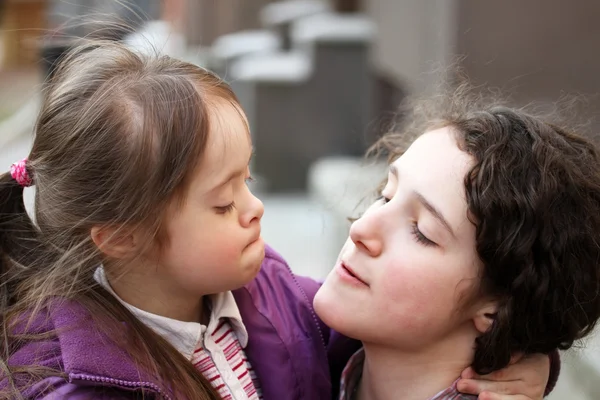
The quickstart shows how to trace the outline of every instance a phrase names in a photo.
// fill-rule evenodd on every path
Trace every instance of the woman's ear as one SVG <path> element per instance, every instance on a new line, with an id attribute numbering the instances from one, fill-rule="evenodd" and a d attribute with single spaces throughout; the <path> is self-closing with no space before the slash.
<path id="1" fill-rule="evenodd" d="M 489 301 L 480 306 L 477 310 L 473 318 L 473 323 L 478 332 L 482 333 L 482 334 L 486 332 L 490 329 L 496 318 L 498 307 L 498 303 L 495 301 Z"/>
<path id="2" fill-rule="evenodd" d="M 94 243 L 102 253 L 111 258 L 121 260 L 132 256 L 136 253 L 139 241 L 133 231 L 122 227 L 106 226 L 93 226 L 90 232 L 90 235 Z"/>

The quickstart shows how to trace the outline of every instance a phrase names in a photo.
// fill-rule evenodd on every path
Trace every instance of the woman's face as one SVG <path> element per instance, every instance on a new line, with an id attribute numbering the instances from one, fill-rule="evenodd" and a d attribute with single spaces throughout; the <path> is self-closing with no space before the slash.
<path id="1" fill-rule="evenodd" d="M 477 288 L 480 265 L 475 246 L 475 226 L 468 220 L 463 178 L 474 163 L 470 155 L 458 149 L 452 128 L 441 128 L 427 133 L 418 138 L 402 156 L 391 164 L 388 180 L 380 198 L 351 226 L 349 238 L 341 251 L 336 265 L 315 297 L 315 309 L 325 323 L 342 333 L 365 342 L 404 347 L 414 350 L 466 330 L 473 334 L 475 316 L 482 312 L 482 301 L 464 301 Z"/>

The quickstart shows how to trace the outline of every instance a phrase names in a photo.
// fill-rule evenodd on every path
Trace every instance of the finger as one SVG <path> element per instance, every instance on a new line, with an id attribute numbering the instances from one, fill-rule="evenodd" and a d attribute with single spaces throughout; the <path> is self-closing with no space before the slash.
<path id="1" fill-rule="evenodd" d="M 478 396 L 478 400 L 532 400 L 532 399 L 526 396 L 522 395 L 504 395 L 491 392 L 483 392 Z"/>
<path id="2" fill-rule="evenodd" d="M 518 365 L 514 367 L 506 367 L 499 370 L 494 371 L 488 374 L 484 375 L 477 374 L 475 371 L 471 371 L 468 375 L 468 379 L 484 380 L 495 381 L 507 381 L 520 380 L 523 375 L 522 369 L 521 371 Z M 517 371 L 514 371 L 514 368 L 517 368 Z M 522 364 L 519 365 L 522 366 Z"/>
<path id="3" fill-rule="evenodd" d="M 493 381 L 474 379 L 465 379 L 461 378 L 457 383 L 457 388 L 461 393 L 476 395 L 487 392 L 504 395 L 514 395 L 518 394 L 529 393 L 523 381 Z"/>
<path id="4" fill-rule="evenodd" d="M 487 380 L 496 381 L 503 381 L 522 380 L 526 373 L 530 371 L 539 369 L 539 366 L 549 362 L 548 356 L 541 354 L 533 354 L 525 356 L 524 354 L 519 352 L 512 355 L 508 366 L 501 369 L 485 375 L 478 374 L 470 367 L 464 370 L 461 376 L 462 378 Z"/>
<path id="5" fill-rule="evenodd" d="M 461 378 L 470 379 L 484 379 L 490 375 L 477 375 L 472 367 L 467 367 L 461 374 Z M 522 360 L 524 357 L 524 353 L 519 352 L 512 354 L 509 364 L 515 364 Z"/>
<path id="6" fill-rule="evenodd" d="M 518 363 L 520 361 L 525 358 L 525 354 L 521 352 L 517 352 L 512 354 L 510 360 L 509 365 Z"/>
<path id="7" fill-rule="evenodd" d="M 467 367 L 461 374 L 461 378 L 468 379 L 475 379 L 476 375 L 475 371 L 471 367 Z"/>

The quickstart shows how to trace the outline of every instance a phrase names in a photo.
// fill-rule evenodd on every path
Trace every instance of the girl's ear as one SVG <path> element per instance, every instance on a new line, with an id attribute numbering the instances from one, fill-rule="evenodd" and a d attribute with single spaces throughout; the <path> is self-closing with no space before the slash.
<path id="1" fill-rule="evenodd" d="M 488 331 L 492 325 L 496 317 L 498 307 L 498 303 L 495 301 L 489 301 L 480 306 L 475 313 L 473 320 L 474 327 L 482 334 Z"/>
<path id="2" fill-rule="evenodd" d="M 137 253 L 139 241 L 133 231 L 122 227 L 106 226 L 93 226 L 90 232 L 90 235 L 94 243 L 102 253 L 111 258 L 121 260 L 132 256 Z"/>

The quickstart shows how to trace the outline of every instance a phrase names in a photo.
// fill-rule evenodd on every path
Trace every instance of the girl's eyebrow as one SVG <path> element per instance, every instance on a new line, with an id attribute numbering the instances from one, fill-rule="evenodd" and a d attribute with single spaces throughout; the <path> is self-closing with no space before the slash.
<path id="1" fill-rule="evenodd" d="M 247 164 L 244 170 L 237 170 L 233 171 L 224 179 L 219 183 L 214 186 L 210 191 L 211 192 L 218 190 L 218 189 L 226 184 L 234 178 L 238 176 L 242 173 L 243 173 L 250 163 L 254 155 L 255 151 L 253 146 L 251 150 L 249 159 Z"/>

